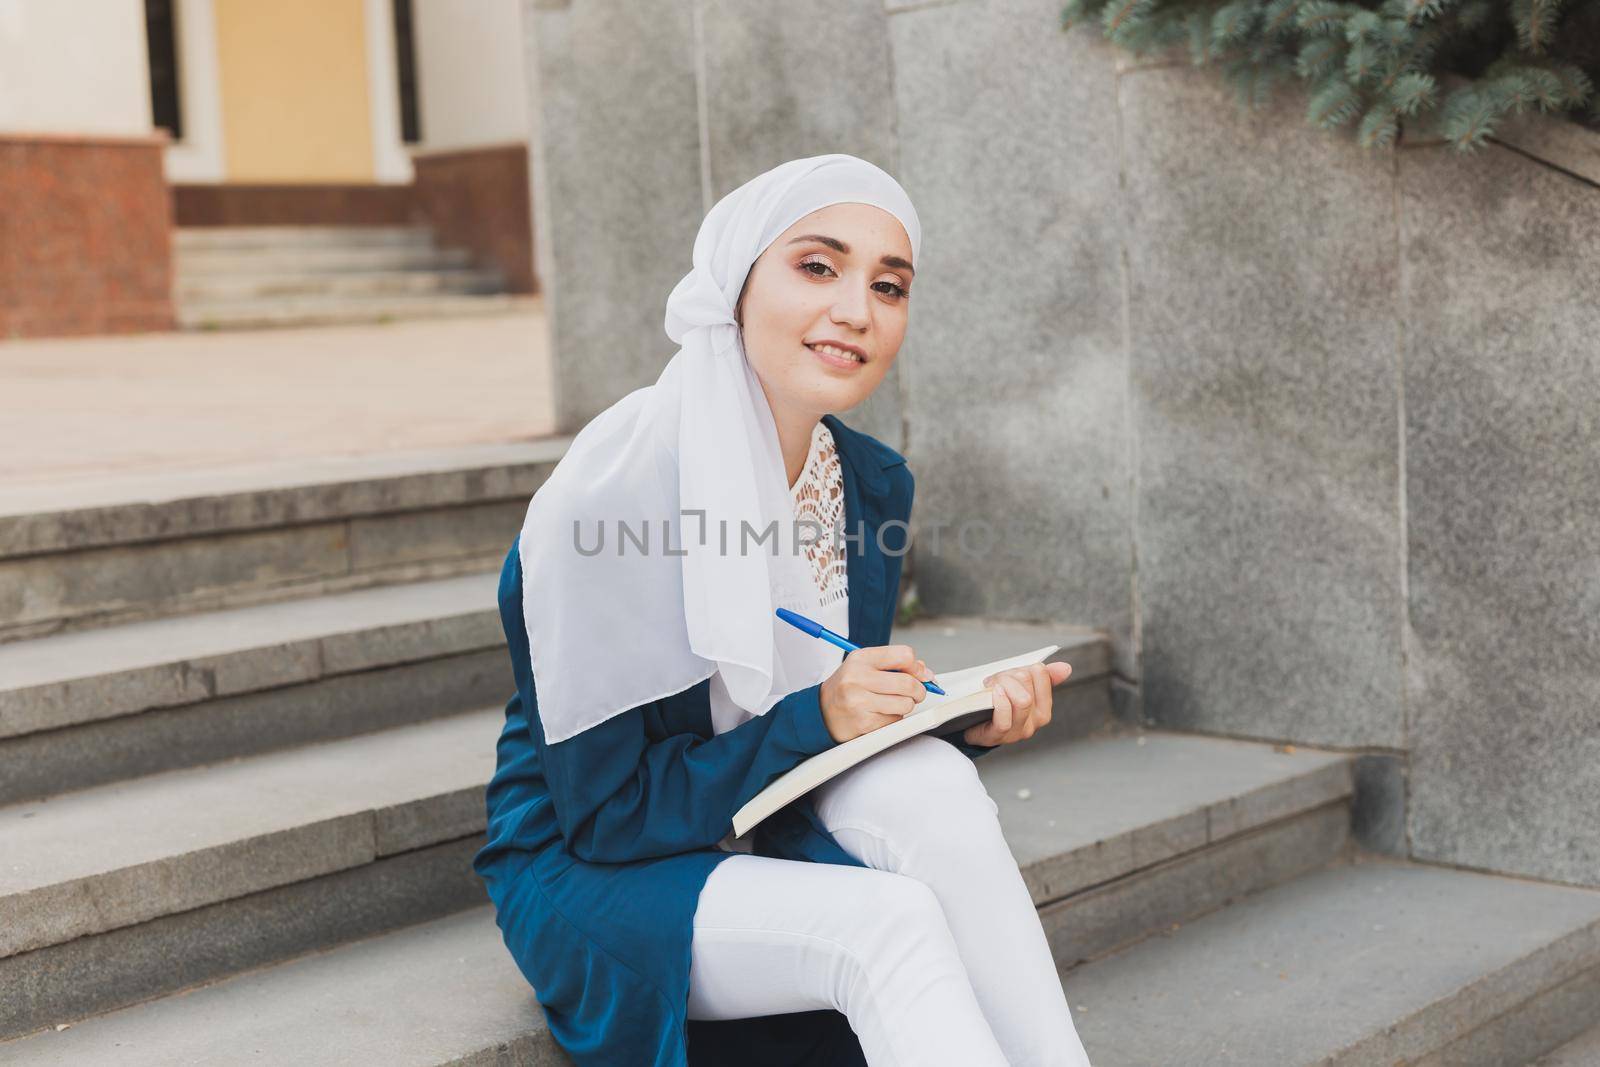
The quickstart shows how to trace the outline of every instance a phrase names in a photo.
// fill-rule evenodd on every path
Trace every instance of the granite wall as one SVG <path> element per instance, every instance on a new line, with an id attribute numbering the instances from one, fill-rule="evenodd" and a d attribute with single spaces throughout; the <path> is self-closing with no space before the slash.
<path id="1" fill-rule="evenodd" d="M 570 433 L 631 390 L 654 383 L 675 349 L 664 330 L 665 298 L 691 266 L 689 254 L 702 217 L 718 199 L 744 182 L 786 159 L 837 151 L 855 154 L 895 173 L 892 61 L 884 12 L 858 0 L 814 0 L 800 4 L 753 4 L 739 0 L 653 0 L 641 3 L 523 0 L 535 131 L 535 231 L 544 227 L 547 306 L 550 310 L 558 423 Z M 901 387 L 897 367 L 867 402 L 840 417 L 895 447 L 903 446 Z"/>
<path id="2" fill-rule="evenodd" d="M 660 321 L 704 209 L 739 182 L 784 159 L 826 151 L 852 151 L 895 172 L 916 202 L 925 232 L 911 326 L 892 384 L 848 420 L 906 450 L 918 477 L 918 593 L 934 612 L 1092 623 L 1113 634 L 1127 714 L 1167 728 L 1340 747 L 1361 753 L 1358 831 L 1368 845 L 1415 858 L 1600 886 L 1600 566 L 1585 541 L 1600 509 L 1600 137 L 1563 131 L 1560 159 L 1518 139 L 1466 158 L 1424 142 L 1371 154 L 1304 124 L 1304 97 L 1288 92 L 1263 112 L 1239 113 L 1214 70 L 1128 60 L 1089 30 L 1059 31 L 1059 0 L 899 0 L 759 5 L 722 0 L 639 3 L 526 0 L 545 186 L 539 209 L 553 258 L 552 296 L 564 423 L 573 429 L 628 390 L 652 382 L 671 351 Z M 948 531 L 976 518 L 1001 531 L 988 553 L 961 553 Z"/>

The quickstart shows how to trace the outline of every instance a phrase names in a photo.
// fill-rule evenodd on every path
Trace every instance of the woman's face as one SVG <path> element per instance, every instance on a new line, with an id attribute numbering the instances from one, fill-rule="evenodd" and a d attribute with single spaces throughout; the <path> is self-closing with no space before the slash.
<path id="1" fill-rule="evenodd" d="M 876 206 L 838 202 L 806 215 L 772 242 L 752 266 L 736 309 L 746 353 L 775 413 L 815 417 L 852 408 L 866 398 L 883 379 L 899 351 L 908 323 L 908 295 L 912 282 L 912 252 L 908 236 L 896 217 Z M 830 342 L 859 350 L 863 362 L 815 348 Z"/>

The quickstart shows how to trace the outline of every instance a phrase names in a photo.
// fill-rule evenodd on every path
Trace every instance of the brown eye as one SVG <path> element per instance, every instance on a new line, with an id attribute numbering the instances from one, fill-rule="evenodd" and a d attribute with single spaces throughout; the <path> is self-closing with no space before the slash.
<path id="1" fill-rule="evenodd" d="M 817 277 L 826 276 L 817 272 L 808 269 L 812 267 L 821 267 L 825 271 L 833 273 L 832 268 L 823 260 L 810 259 L 802 261 L 799 265 L 800 269 L 805 272 Z"/>

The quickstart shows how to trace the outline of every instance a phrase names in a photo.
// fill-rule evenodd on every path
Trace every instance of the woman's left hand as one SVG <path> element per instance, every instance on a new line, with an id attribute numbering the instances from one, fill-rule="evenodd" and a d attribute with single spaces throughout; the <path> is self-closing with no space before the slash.
<path id="1" fill-rule="evenodd" d="M 1070 665 L 1061 661 L 1010 669 L 985 678 L 982 684 L 994 687 L 994 711 L 991 721 L 968 727 L 962 737 L 970 744 L 992 746 L 1011 743 L 1028 738 L 1050 721 L 1053 707 L 1053 686 L 1062 684 L 1071 672 Z"/>

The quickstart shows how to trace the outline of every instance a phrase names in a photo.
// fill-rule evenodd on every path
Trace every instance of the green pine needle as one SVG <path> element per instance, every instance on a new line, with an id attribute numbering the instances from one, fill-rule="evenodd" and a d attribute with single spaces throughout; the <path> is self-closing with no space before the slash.
<path id="1" fill-rule="evenodd" d="M 1294 33 L 1296 15 L 1302 0 L 1274 0 L 1266 6 L 1262 16 L 1262 36 L 1276 40 L 1282 39 Z"/>
<path id="2" fill-rule="evenodd" d="M 1367 38 L 1377 36 L 1382 27 L 1382 19 L 1375 11 L 1361 10 L 1350 15 L 1345 21 L 1344 30 L 1348 41 L 1355 43 Z"/>
<path id="3" fill-rule="evenodd" d="M 1594 90 L 1593 82 L 1583 70 L 1571 64 L 1560 63 L 1552 65 L 1549 69 L 1562 85 L 1562 92 L 1567 106 L 1575 109 L 1580 108 L 1593 98 Z"/>
<path id="4" fill-rule="evenodd" d="M 1312 39 L 1301 48 L 1295 61 L 1296 72 L 1302 79 L 1318 81 L 1340 67 L 1343 63 L 1344 45 L 1336 38 L 1322 37 Z"/>
<path id="5" fill-rule="evenodd" d="M 1229 46 L 1239 43 L 1247 37 L 1254 26 L 1259 9 L 1258 0 L 1234 0 L 1218 9 L 1213 16 L 1211 26 L 1214 51 L 1219 54 Z"/>
<path id="6" fill-rule="evenodd" d="M 1513 0 L 1511 7 L 1512 15 L 1522 49 L 1535 54 L 1542 53 L 1553 36 L 1559 19 L 1562 0 Z"/>
<path id="7" fill-rule="evenodd" d="M 1357 39 L 1351 45 L 1344 64 L 1345 74 L 1351 83 L 1358 86 L 1368 84 L 1375 80 L 1375 71 L 1378 61 L 1377 49 L 1364 39 Z"/>
<path id="8" fill-rule="evenodd" d="M 1334 33 L 1342 32 L 1349 13 L 1345 5 L 1331 0 L 1308 0 L 1300 7 L 1296 21 L 1300 29 L 1309 34 Z"/>
<path id="9" fill-rule="evenodd" d="M 1242 105 L 1261 107 L 1278 84 L 1297 78 L 1310 87 L 1307 122 L 1328 130 L 1355 124 L 1355 141 L 1369 148 L 1393 147 L 1403 124 L 1433 133 L 1465 152 L 1482 146 L 1507 116 L 1529 111 L 1585 113 L 1600 122 L 1600 60 L 1589 38 L 1600 0 L 1063 0 L 1062 28 L 1095 20 L 1105 38 L 1135 54 L 1170 48 L 1184 49 L 1195 66 L 1215 61 Z M 1464 85 L 1447 94 L 1440 88 L 1447 77 Z"/>
<path id="10" fill-rule="evenodd" d="M 1136 25 L 1140 19 L 1147 17 L 1154 7 L 1154 0 L 1113 0 L 1104 7 L 1101 19 L 1106 36 L 1116 42 L 1120 36 L 1126 34 L 1130 24 Z"/>
<path id="11" fill-rule="evenodd" d="M 1353 86 L 1340 78 L 1332 78 L 1313 94 L 1308 106 L 1308 117 L 1312 123 L 1326 129 L 1332 129 L 1347 123 L 1360 111 L 1361 103 L 1359 94 Z"/>
<path id="12" fill-rule="evenodd" d="M 1399 115 L 1414 116 L 1420 112 L 1433 106 L 1437 89 L 1436 82 L 1432 76 L 1414 72 L 1401 75 L 1394 83 L 1387 94 L 1386 99 Z"/>
<path id="13" fill-rule="evenodd" d="M 1365 115 L 1358 129 L 1357 140 L 1361 146 L 1367 148 L 1392 146 L 1396 139 L 1399 131 L 1397 116 L 1393 109 L 1386 104 L 1379 102 Z"/>
<path id="14" fill-rule="evenodd" d="M 1492 132 L 1503 111 L 1497 107 L 1487 94 L 1474 87 L 1453 92 L 1446 101 L 1441 115 L 1439 127 L 1441 135 L 1459 150 L 1467 150 L 1481 147 Z"/>

